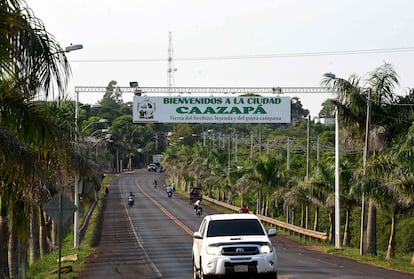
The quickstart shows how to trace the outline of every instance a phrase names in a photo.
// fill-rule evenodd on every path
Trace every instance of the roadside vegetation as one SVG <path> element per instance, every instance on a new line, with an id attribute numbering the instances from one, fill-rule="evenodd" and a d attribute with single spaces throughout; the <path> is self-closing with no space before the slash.
<path id="1" fill-rule="evenodd" d="M 76 278 L 79 274 L 85 264 L 87 257 L 91 255 L 95 251 L 94 248 L 99 242 L 103 212 L 105 208 L 106 197 L 104 189 L 108 182 L 114 176 L 107 176 L 103 181 L 102 187 L 99 193 L 98 202 L 92 214 L 88 224 L 88 227 L 82 240 L 79 249 L 75 249 L 73 245 L 73 234 L 68 234 L 62 242 L 62 257 L 70 255 L 77 255 L 78 260 L 74 261 L 61 261 L 62 270 L 67 270 L 70 265 L 70 272 L 65 273 L 61 272 L 61 278 Z M 58 264 L 58 250 L 56 249 L 31 265 L 28 271 L 27 277 L 35 279 L 48 279 L 57 278 Z"/>
<path id="2" fill-rule="evenodd" d="M 141 168 L 152 162 L 152 154 L 163 154 L 162 166 L 177 188 L 187 193 L 191 187 L 202 187 L 203 194 L 233 205 L 246 204 L 251 211 L 312 230 L 327 232 L 329 237 L 326 245 L 332 248 L 334 239 L 334 146 L 335 126 L 311 122 L 308 111 L 296 97 L 291 100 L 292 121 L 288 124 L 133 124 L 132 119 L 132 103 L 124 103 L 116 81 L 109 81 L 106 92 L 96 106 L 80 104 L 78 123 L 74 122 L 75 102 L 66 98 L 67 84 L 71 70 L 64 50 L 22 0 L 1 1 L 0 53 L 0 277 L 13 278 L 25 278 L 29 266 L 31 275 L 39 273 L 31 270 L 50 256 L 44 268 L 56 260 L 57 230 L 53 220 L 42 211 L 43 206 L 60 192 L 73 200 L 75 182 L 78 176 L 82 184 L 80 215 L 82 221 L 101 190 L 103 173 L 119 173 L 126 169 Z M 338 110 L 340 126 L 340 169 L 341 244 L 343 253 L 359 254 L 360 259 L 382 261 L 391 264 L 398 262 L 407 267 L 414 264 L 414 236 L 412 232 L 414 215 L 414 124 L 414 90 L 409 88 L 404 96 L 397 95 L 398 75 L 390 64 L 384 63 L 362 77 L 355 74 L 345 79 L 331 75 L 325 78 L 321 85 L 337 89 L 339 93 L 338 98 L 326 100 L 318 117 L 331 119 Z M 79 254 L 81 263 L 90 252 L 88 236 L 84 238 L 78 251 L 71 251 L 70 244 L 73 231 L 73 219 L 63 225 L 66 252 Z"/>

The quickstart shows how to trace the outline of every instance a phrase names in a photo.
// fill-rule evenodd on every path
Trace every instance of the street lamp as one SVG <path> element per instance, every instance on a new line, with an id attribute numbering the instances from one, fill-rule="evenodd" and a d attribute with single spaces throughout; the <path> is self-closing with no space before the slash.
<path id="1" fill-rule="evenodd" d="M 78 50 L 83 48 L 83 45 L 81 44 L 71 44 L 65 48 L 65 52 L 67 53 L 73 51 Z"/>
<path id="2" fill-rule="evenodd" d="M 79 171 L 77 170 L 75 171 L 74 186 L 74 203 L 77 208 L 77 209 L 74 214 L 74 248 L 79 248 L 79 192 Z M 75 110 L 75 147 L 78 151 L 79 144 L 78 139 L 79 128 L 78 126 L 78 122 L 79 106 L 78 108 L 79 100 L 79 92 L 76 91 Z M 69 52 L 81 49 L 83 48 L 83 45 L 79 44 L 71 45 L 73 44 L 70 45 L 65 48 L 65 52 Z"/>
<path id="3" fill-rule="evenodd" d="M 336 249 L 340 249 L 340 196 L 339 198 L 340 192 L 340 174 L 339 169 L 340 165 L 339 150 L 339 123 L 338 106 L 336 106 L 335 113 L 335 245 Z M 335 74 L 331 73 L 325 73 L 324 76 L 328 78 L 334 79 L 336 78 Z M 339 92 L 337 96 L 339 98 Z"/>
<path id="4" fill-rule="evenodd" d="M 142 92 L 140 86 L 139 88 L 139 83 L 136 81 L 132 81 L 129 83 L 131 88 L 135 88 L 134 93 L 135 96 L 141 96 Z"/>

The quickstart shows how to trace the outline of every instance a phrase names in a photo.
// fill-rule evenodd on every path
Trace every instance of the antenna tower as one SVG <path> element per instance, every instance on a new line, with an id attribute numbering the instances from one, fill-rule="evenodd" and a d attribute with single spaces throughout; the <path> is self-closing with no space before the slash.
<path id="1" fill-rule="evenodd" d="M 174 87 L 175 85 L 175 81 L 174 74 L 177 70 L 178 69 L 174 67 L 173 62 L 173 55 L 172 36 L 172 32 L 169 32 L 169 39 L 168 58 L 168 70 L 167 68 L 168 76 L 168 87 Z"/>

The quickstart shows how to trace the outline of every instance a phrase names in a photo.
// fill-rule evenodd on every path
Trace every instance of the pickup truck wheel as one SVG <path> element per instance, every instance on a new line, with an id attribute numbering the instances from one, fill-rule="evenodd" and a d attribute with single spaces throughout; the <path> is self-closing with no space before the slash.
<path id="1" fill-rule="evenodd" d="M 208 276 L 204 275 L 204 273 L 202 269 L 202 266 L 200 266 L 200 279 L 211 279 L 214 277 L 212 276 Z"/>
<path id="2" fill-rule="evenodd" d="M 193 279 L 200 279 L 198 271 L 195 265 L 193 263 Z"/>
<path id="3" fill-rule="evenodd" d="M 193 257 L 193 262 L 192 260 L 193 264 L 193 279 L 200 279 L 199 270 L 197 268 L 195 263 L 194 256 Z"/>

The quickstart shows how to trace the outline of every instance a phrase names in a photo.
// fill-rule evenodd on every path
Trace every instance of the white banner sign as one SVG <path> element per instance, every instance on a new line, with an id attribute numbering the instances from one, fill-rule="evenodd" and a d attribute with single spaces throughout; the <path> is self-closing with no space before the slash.
<path id="1" fill-rule="evenodd" d="M 215 97 L 211 96 L 201 97 L 169 96 L 158 97 L 142 96 L 134 96 L 133 103 L 133 123 L 151 122 L 174 123 L 290 123 L 291 115 L 291 104 L 290 97 L 273 97 L 251 96 L 227 97 Z"/>

